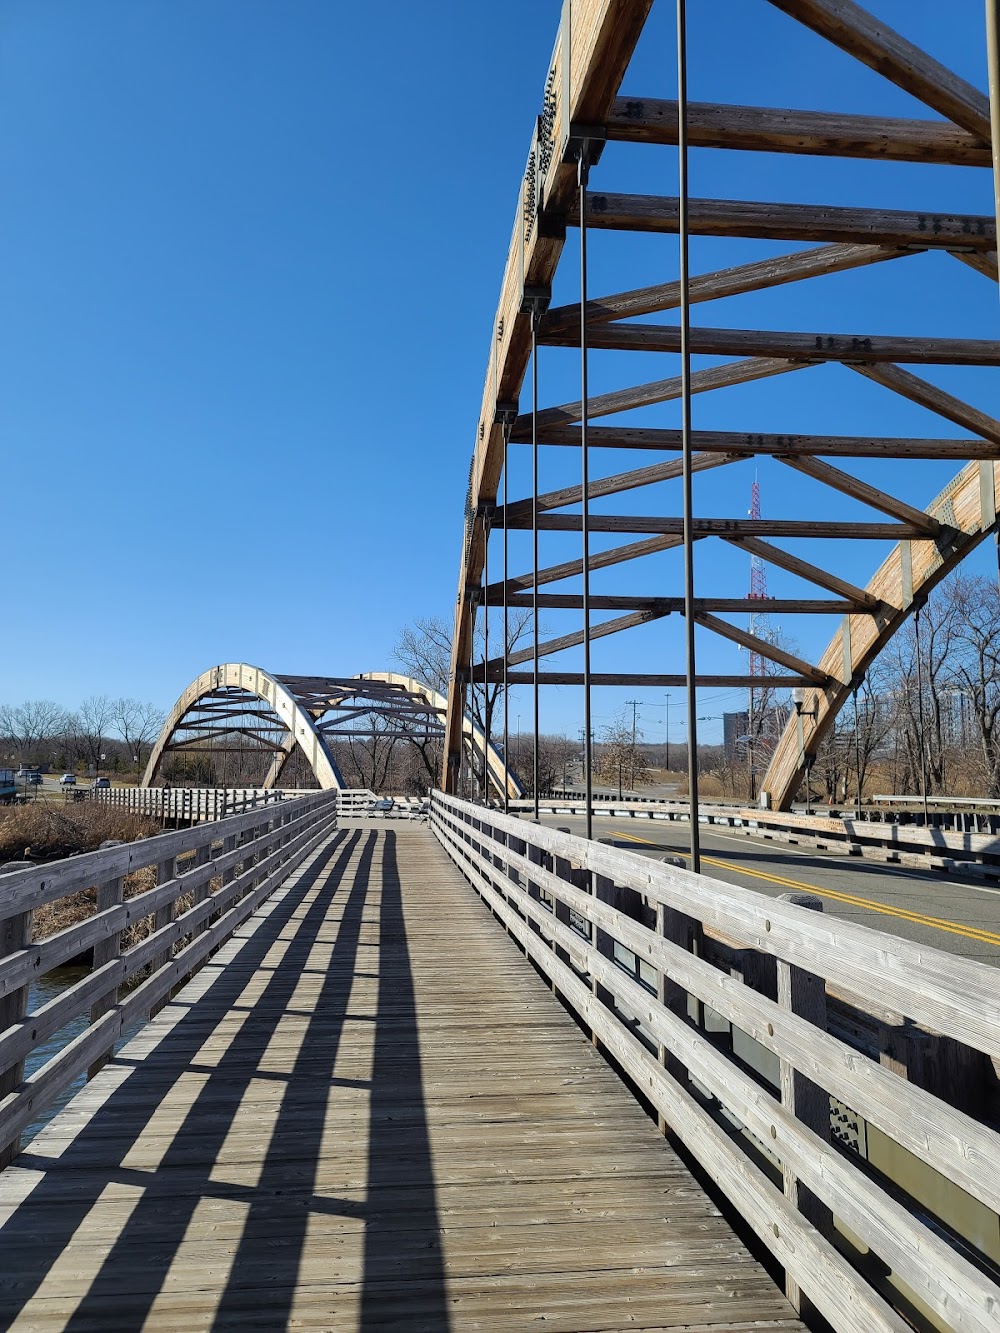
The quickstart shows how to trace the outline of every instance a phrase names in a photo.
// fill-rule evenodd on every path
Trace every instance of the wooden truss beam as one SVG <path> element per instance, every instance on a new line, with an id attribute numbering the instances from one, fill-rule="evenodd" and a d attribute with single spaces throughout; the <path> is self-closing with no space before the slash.
<path id="1" fill-rule="evenodd" d="M 718 635 L 749 649 L 753 652 L 810 679 L 821 687 L 826 685 L 830 678 L 827 673 L 791 653 L 768 641 L 760 638 L 711 614 L 700 612 L 695 615 L 695 621 Z"/>
<path id="2" fill-rule="evenodd" d="M 852 364 L 850 368 L 881 385 L 990 441 L 995 445 L 1000 445 L 1000 422 L 932 384 L 911 373 L 891 364 L 871 365 Z M 984 455 L 969 454 L 970 458 Z"/>
<path id="3" fill-rule="evenodd" d="M 1000 348 L 995 340 L 912 337 L 717 328 L 691 328 L 690 351 L 696 355 L 727 356 L 759 356 L 799 361 L 876 362 L 984 366 L 1000 365 Z M 614 322 L 596 325 L 587 335 L 590 348 L 668 353 L 680 351 L 680 328 L 656 324 Z M 579 347 L 579 330 L 541 334 L 541 342 L 550 346 Z"/>
<path id="4" fill-rule="evenodd" d="M 690 199 L 689 212 L 691 234 L 773 240 L 864 243 L 884 246 L 989 252 L 996 249 L 996 222 L 992 216 L 938 213 L 779 202 L 702 199 Z M 678 197 L 590 192 L 587 197 L 587 228 L 676 234 L 679 223 Z M 572 225 L 579 215 L 571 210 L 567 220 Z"/>
<path id="5" fill-rule="evenodd" d="M 681 544 L 681 538 L 677 536 L 651 538 L 591 554 L 588 563 L 591 570 L 605 568 L 676 547 Z M 537 582 L 539 586 L 568 578 L 581 576 L 583 569 L 582 558 L 565 562 L 538 570 Z M 508 578 L 506 585 L 509 594 L 534 586 L 536 581 L 533 572 Z M 490 604 L 502 604 L 504 583 L 500 581 L 486 586 L 485 595 Z"/>
<path id="6" fill-rule="evenodd" d="M 889 118 L 831 112 L 694 102 L 688 104 L 688 137 L 691 147 L 729 149 L 986 167 L 993 165 L 989 142 L 956 125 L 937 121 Z M 675 100 L 616 98 L 606 129 L 610 140 L 673 145 L 677 143 L 678 104 Z"/>
<path id="7" fill-rule="evenodd" d="M 872 610 L 861 603 L 844 599 L 769 598 L 765 604 L 769 614 L 873 614 Z M 590 593 L 590 609 L 597 611 L 620 611 L 654 609 L 670 613 L 683 613 L 685 600 L 681 597 L 663 597 L 636 595 L 607 595 Z M 760 614 L 761 599 L 743 598 L 694 597 L 695 612 L 719 612 L 729 614 Z M 538 593 L 538 604 L 541 609 L 557 609 L 580 610 L 583 604 L 582 595 Z M 532 595 L 523 592 L 508 596 L 508 607 L 531 608 L 534 604 Z M 485 604 L 494 607 L 503 606 L 503 598 L 491 592 Z"/>
<path id="8" fill-rule="evenodd" d="M 932 539 L 941 533 L 941 523 L 924 511 L 908 504 L 867 483 L 815 458 L 787 458 L 778 456 L 780 462 L 870 506 L 879 509 L 893 517 L 921 529 Z"/>
<path id="9" fill-rule="evenodd" d="M 590 682 L 592 686 L 633 686 L 651 688 L 678 688 L 686 685 L 688 679 L 682 674 L 643 674 L 627 673 L 591 673 Z M 762 677 L 743 675 L 697 675 L 695 684 L 700 688 L 734 689 L 745 688 L 761 688 Z M 538 679 L 540 685 L 583 685 L 582 672 L 539 672 Z M 768 675 L 765 680 L 768 689 L 780 689 L 814 686 L 814 682 L 808 678 L 795 675 L 777 676 Z M 507 680 L 510 685 L 531 685 L 535 677 L 531 672 L 507 672 Z M 492 683 L 499 683 L 504 677 L 498 673 L 486 677 Z"/>
<path id="10" fill-rule="evenodd" d="M 854 601 L 876 613 L 883 609 L 881 601 L 868 592 L 841 578 L 779 548 L 768 542 L 748 536 L 731 535 L 724 538 L 736 546 L 821 587 Z"/>
<path id="11" fill-rule="evenodd" d="M 680 477 L 682 473 L 682 459 L 673 459 L 667 462 L 625 472 L 592 481 L 588 487 L 588 498 L 596 499 Z M 530 497 L 496 508 L 493 521 L 499 527 L 503 527 L 506 521 L 511 527 L 531 525 L 532 499 Z M 582 484 L 540 494 L 537 498 L 537 510 L 543 512 L 582 502 Z M 692 457 L 692 472 L 704 471 L 727 464 L 731 460 L 722 454 L 705 454 Z"/>
<path id="12" fill-rule="evenodd" d="M 896 366 L 849 367 L 903 393 L 902 384 L 912 382 L 912 391 L 904 395 L 929 407 L 937 402 L 939 412 L 951 402 L 957 411 L 946 413 L 956 422 L 976 431 L 982 438 L 913 438 L 780 434 L 692 431 L 692 444 L 701 454 L 714 452 L 747 458 L 758 455 L 789 457 L 822 455 L 848 457 L 952 459 L 965 462 L 973 458 L 996 458 L 1000 444 L 1000 424 L 903 370 L 897 376 L 882 378 L 882 370 L 897 370 Z M 589 427 L 588 438 L 591 447 L 655 451 L 680 450 L 682 443 L 679 429 L 623 427 Z M 539 442 L 549 446 L 581 447 L 578 427 L 544 427 L 539 434 Z M 933 392 L 917 397 L 919 385 Z"/>
<path id="13" fill-rule="evenodd" d="M 836 244 L 766 259 L 697 276 L 689 282 L 689 298 L 692 303 L 711 301 L 848 270 L 910 255 L 918 252 L 877 246 Z M 631 290 L 588 301 L 588 324 L 638 316 L 678 308 L 681 298 L 679 280 Z M 543 332 L 576 330 L 580 321 L 580 305 L 576 303 L 550 309 L 541 322 Z M 589 416 L 597 415 L 592 402 Z"/>
<path id="14" fill-rule="evenodd" d="M 591 640 L 607 636 L 663 618 L 668 612 L 652 610 L 643 610 L 591 625 L 590 630 Z M 538 656 L 548 656 L 583 644 L 584 635 L 582 629 L 538 644 Z M 504 660 L 503 656 L 473 665 L 473 677 L 482 678 L 484 669 L 487 673 L 501 669 Z M 533 659 L 534 647 L 529 647 L 511 652 L 506 659 L 509 668 Z"/>
<path id="15" fill-rule="evenodd" d="M 851 0 L 770 0 L 773 5 L 881 74 L 902 89 L 982 140 L 990 143 L 990 116 L 988 100 L 983 93 Z"/>
<path id="16" fill-rule="evenodd" d="M 998 269 L 996 252 L 990 253 L 968 253 L 955 251 L 952 256 L 980 273 L 994 283 L 998 282 Z"/>
<path id="17" fill-rule="evenodd" d="M 783 374 L 804 367 L 781 359 L 753 358 L 695 371 L 691 377 L 691 389 L 694 394 Z M 681 380 L 678 375 L 664 379 L 612 392 L 588 399 L 588 417 L 601 416 L 678 399 L 681 395 Z M 582 400 L 545 409 L 538 413 L 539 426 L 570 425 L 582 418 Z M 531 415 L 517 417 L 511 439 L 513 443 L 529 442 L 531 437 Z"/>
<path id="18" fill-rule="evenodd" d="M 741 536 L 755 537 L 778 536 L 789 538 L 840 538 L 897 541 L 901 539 L 927 537 L 923 528 L 910 523 L 857 522 L 769 519 L 697 518 L 692 519 L 694 532 L 701 536 Z M 590 531 L 595 532 L 682 534 L 683 519 L 658 515 L 613 515 L 591 514 L 589 520 Z M 581 514 L 539 514 L 537 527 L 541 530 L 577 532 L 581 530 Z M 511 528 L 530 528 L 530 520 L 510 523 Z"/>

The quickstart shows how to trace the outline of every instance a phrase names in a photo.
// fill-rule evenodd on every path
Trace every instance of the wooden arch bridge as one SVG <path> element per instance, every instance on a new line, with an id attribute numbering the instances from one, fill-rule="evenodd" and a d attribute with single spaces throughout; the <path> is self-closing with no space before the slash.
<path id="1" fill-rule="evenodd" d="M 654 99 L 625 82 L 654 0 L 567 0 L 521 187 L 471 468 L 449 697 L 390 674 L 345 678 L 278 676 L 239 662 L 206 671 L 181 696 L 146 772 L 153 783 L 166 753 L 247 731 L 270 736 L 268 786 L 277 788 L 292 754 L 303 753 L 320 790 L 274 798 L 233 815 L 48 864 L 0 865 L 0 1326 L 20 1330 L 453 1329 L 744 1333 L 833 1328 L 839 1333 L 995 1333 L 1000 1325 L 1000 989 L 996 967 L 820 911 L 799 893 L 774 897 L 458 797 L 462 765 L 478 746 L 508 797 L 507 748 L 471 727 L 462 695 L 474 684 L 546 684 L 701 684 L 690 646 L 685 673 L 591 672 L 589 644 L 674 613 L 771 660 L 806 697 L 764 780 L 777 806 L 789 803 L 801 768 L 874 656 L 941 578 L 995 528 L 1000 423 L 908 367 L 996 367 L 996 343 L 945 337 L 691 327 L 690 304 L 903 260 L 917 272 L 932 253 L 996 282 L 995 216 L 819 205 L 602 193 L 593 188 L 619 142 L 811 155 L 988 169 L 992 155 L 989 99 L 849 0 L 765 0 L 925 103 L 939 118 L 912 120 Z M 799 371 L 820 378 L 832 362 L 958 426 L 960 439 L 693 431 L 690 396 Z M 427 817 L 391 825 L 346 810 L 328 739 L 372 711 L 444 744 L 444 770 Z M 694 541 L 724 540 L 822 589 L 824 598 L 781 598 L 781 613 L 835 615 L 840 625 L 820 661 L 811 663 L 725 619 L 750 611 L 747 599 L 694 596 Z M 770 240 L 810 247 L 716 271 L 590 297 L 585 238 L 594 229 Z M 762 455 L 880 512 L 878 521 L 701 517 L 691 509 L 691 475 Z M 855 477 L 842 463 L 865 458 L 952 460 L 955 479 L 924 508 Z M 681 375 L 589 395 L 587 357 L 606 350 L 681 353 Z M 677 594 L 590 593 L 590 577 L 686 545 L 689 560 Z M 579 400 L 522 410 L 523 379 L 543 345 L 582 350 Z M 815 537 L 892 543 L 868 584 L 845 580 L 837 557 L 808 562 L 778 542 Z M 481 608 L 535 611 L 531 649 L 490 646 L 473 653 Z M 591 502 L 679 479 L 685 514 L 591 512 Z M 550 288 L 572 227 L 584 253 L 577 301 L 553 307 Z M 497 575 L 497 540 L 518 527 L 532 532 L 533 568 Z M 680 428 L 590 421 L 675 400 L 685 405 Z M 609 448 L 671 457 L 592 478 L 591 451 Z M 536 483 L 530 497 L 506 495 L 510 449 L 531 445 Z M 541 446 L 582 465 L 558 490 L 537 486 Z M 560 530 L 582 536 L 579 556 L 542 565 L 538 536 Z M 540 612 L 582 612 L 582 626 L 541 643 Z M 542 657 L 583 649 L 583 670 L 541 671 Z M 80 910 L 54 930 L 45 914 L 67 899 Z M 637 537 L 625 545 L 590 546 L 591 533 Z M 644 317 L 680 309 L 678 328 Z M 45 988 L 70 963 L 69 984 Z"/>
<path id="2" fill-rule="evenodd" d="M 851 0 L 750 0 L 746 9 L 780 10 L 914 98 L 938 118 L 890 119 L 850 113 L 663 100 L 629 72 L 654 0 L 577 0 L 565 5 L 521 186 L 492 338 L 471 466 L 454 634 L 445 786 L 458 791 L 464 694 L 478 681 L 534 687 L 536 716 L 540 686 L 583 685 L 584 747 L 591 749 L 590 693 L 592 686 L 687 687 L 693 751 L 699 686 L 755 688 L 756 676 L 698 674 L 693 626 L 741 646 L 769 666 L 768 687 L 800 690 L 802 702 L 777 743 L 762 784 L 775 808 L 787 808 L 817 747 L 879 653 L 945 576 L 996 528 L 1000 421 L 925 378 L 924 367 L 970 367 L 969 385 L 999 363 L 997 341 L 824 325 L 824 295 L 837 274 L 862 270 L 872 283 L 886 264 L 904 263 L 925 310 L 964 267 L 982 276 L 983 302 L 996 300 L 997 270 L 989 98 Z M 914 211 L 775 199 L 688 198 L 686 161 L 691 149 L 919 164 L 922 206 Z M 752 597 L 708 595 L 696 585 L 694 544 L 713 540 L 764 561 L 801 590 L 766 603 L 773 615 L 833 618 L 829 648 L 814 662 L 733 622 L 762 608 Z M 761 430 L 753 393 L 743 398 L 739 430 L 691 430 L 691 398 L 726 390 L 726 420 L 739 404 L 740 386 L 801 373 L 814 381 L 815 432 Z M 698 506 L 725 492 L 718 469 L 750 459 L 776 460 L 799 479 L 784 517 L 741 517 L 693 507 L 691 478 L 699 475 Z M 682 277 L 593 294 L 588 287 L 587 234 L 602 237 L 602 269 L 636 270 L 616 238 L 682 232 Z M 740 306 L 725 307 L 721 327 L 691 323 L 689 307 L 774 289 L 774 303 L 807 281 L 813 326 L 806 329 L 729 327 Z M 880 390 L 879 423 L 893 410 L 908 424 L 918 404 L 933 435 L 830 434 L 828 423 L 845 378 L 862 377 Z M 592 670 L 591 643 L 611 637 L 627 663 L 638 626 L 683 615 L 687 648 L 662 646 L 663 671 Z M 639 170 L 636 153 L 680 144 L 685 179 L 677 196 L 602 190 L 601 175 L 620 180 Z M 581 350 L 580 390 L 575 400 L 552 405 L 538 396 L 549 347 Z M 688 238 L 717 238 L 743 261 L 752 242 L 766 242 L 764 257 L 703 273 L 689 273 Z M 532 611 L 533 642 L 505 654 L 506 631 L 493 630 L 493 653 L 476 630 L 492 609 Z M 907 462 L 948 460 L 954 477 L 930 503 L 906 499 Z M 956 211 L 949 199 L 957 178 L 946 167 L 981 168 L 983 213 Z M 857 543 L 893 543 L 865 585 L 844 576 Z M 507 493 L 514 454 L 531 449 L 532 493 Z M 617 378 L 633 362 L 638 369 L 623 385 L 591 396 L 588 377 L 598 362 Z M 538 547 L 561 533 L 580 536 L 579 553 L 548 564 Z M 531 531 L 532 567 L 509 567 L 508 533 Z M 873 485 L 854 473 L 866 460 L 895 461 L 892 484 Z M 653 355 L 680 354 L 680 373 L 652 380 L 642 375 Z M 543 640 L 539 618 L 571 614 L 572 628 Z M 549 474 L 558 466 L 565 481 L 552 489 L 539 489 L 540 453 Z M 681 403 L 681 428 L 663 426 L 661 405 Z M 598 475 L 596 460 L 608 454 L 637 461 Z M 663 563 L 663 553 L 686 544 L 685 570 Z M 870 511 L 862 518 L 837 518 L 846 497 Z M 612 504 L 632 491 L 649 497 L 646 508 Z M 811 559 L 785 548 L 804 539 L 823 553 Z M 553 305 L 552 290 L 561 279 L 576 299 Z M 801 400 L 790 400 L 789 419 L 800 420 Z M 677 324 L 647 318 L 676 310 Z M 762 96 L 774 81 L 760 68 Z"/>

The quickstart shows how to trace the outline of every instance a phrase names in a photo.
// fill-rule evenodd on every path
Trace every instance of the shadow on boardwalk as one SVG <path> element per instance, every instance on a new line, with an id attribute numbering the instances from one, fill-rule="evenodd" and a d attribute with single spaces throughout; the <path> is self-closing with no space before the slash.
<path id="1" fill-rule="evenodd" d="M 59 1326 L 71 1331 L 153 1328 L 282 1328 L 293 1322 L 297 1286 L 305 1279 L 350 1287 L 346 1267 L 362 1280 L 351 1292 L 351 1310 L 329 1308 L 329 1327 L 347 1324 L 368 1328 L 404 1320 L 392 1291 L 420 1284 L 420 1327 L 448 1329 L 438 1213 L 424 1099 L 409 948 L 403 921 L 395 834 L 354 831 L 335 834 L 204 994 L 133 1067 L 53 1163 L 43 1144 L 18 1158 L 17 1167 L 48 1171 L 1 1232 L 0 1325 Z M 348 1266 L 331 1243 L 325 1273 L 303 1273 L 309 1236 L 326 1219 L 345 1222 L 356 1252 Z M 341 1151 L 355 1159 L 341 1199 L 319 1188 L 317 1167 L 331 1135 L 354 1137 Z M 162 1113 L 181 1073 L 193 1080 L 168 1122 Z M 355 1023 L 369 1035 L 363 1060 L 347 1052 Z M 174 1288 L 180 1293 L 168 1317 L 155 1303 Z M 398 1207 L 406 1207 L 407 1245 L 400 1249 Z M 341 1054 L 346 1068 L 371 1077 L 334 1077 Z M 111 1081 L 129 1062 L 125 1054 L 105 1074 Z M 191 1239 L 197 1214 L 199 1236 L 211 1235 L 212 1246 Z M 136 1156 L 133 1145 L 144 1134 L 149 1145 Z"/>

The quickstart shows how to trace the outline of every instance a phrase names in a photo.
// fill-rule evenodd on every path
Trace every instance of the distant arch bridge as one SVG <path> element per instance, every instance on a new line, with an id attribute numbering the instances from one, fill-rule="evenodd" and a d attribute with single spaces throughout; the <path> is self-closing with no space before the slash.
<path id="1" fill-rule="evenodd" d="M 227 753 L 235 747 L 249 747 L 270 756 L 262 785 L 266 790 L 279 786 L 296 752 L 301 754 L 321 790 L 334 790 L 348 787 L 331 746 L 338 740 L 375 735 L 422 744 L 443 740 L 447 701 L 440 693 L 412 678 L 392 672 L 373 672 L 347 677 L 277 675 L 247 663 L 227 663 L 211 667 L 188 684 L 171 711 L 151 752 L 142 782 L 146 788 L 162 783 L 164 762 L 171 756 Z M 515 775 L 507 770 L 501 751 L 486 743 L 480 727 L 467 717 L 463 726 L 466 754 L 477 756 L 493 790 L 517 798 L 523 791 Z"/>

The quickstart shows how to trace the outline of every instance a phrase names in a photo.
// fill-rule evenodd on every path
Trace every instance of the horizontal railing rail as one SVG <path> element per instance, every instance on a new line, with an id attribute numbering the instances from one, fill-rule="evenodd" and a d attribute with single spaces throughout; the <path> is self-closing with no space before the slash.
<path id="1" fill-rule="evenodd" d="M 337 823 L 334 793 L 323 792 L 265 805 L 231 817 L 131 843 L 120 843 L 52 864 L 0 868 L 0 1168 L 17 1154 L 21 1133 L 85 1072 L 92 1076 L 105 1063 L 122 1033 L 150 1016 L 292 872 Z M 33 918 L 37 908 L 87 889 L 96 889 L 95 912 L 41 940 L 34 939 Z M 32 1009 L 29 991 L 34 980 L 81 956 L 92 959 L 89 974 L 46 1003 Z M 89 1015 L 89 1026 L 26 1078 L 25 1061 L 33 1052 L 80 1015 Z M 152 886 L 126 885 L 127 877 L 151 868 Z M 142 922 L 149 922 L 146 936 L 130 942 L 124 932 Z"/>
<path id="2" fill-rule="evenodd" d="M 1000 1136 L 995 1129 L 857 1051 L 826 1027 L 826 989 L 861 997 L 876 993 L 879 1004 L 996 1062 L 1000 1059 L 1000 987 L 995 969 L 702 876 L 435 793 L 431 827 L 457 866 L 585 1027 L 695 1158 L 784 1267 L 792 1297 L 801 1292 L 838 1330 L 902 1330 L 915 1312 L 932 1326 L 985 1332 L 1000 1322 L 996 1217 L 1000 1209 Z M 948 1219 L 940 1188 L 930 1187 L 930 1199 L 884 1179 L 861 1154 L 833 1139 L 831 1116 L 845 1114 L 887 1139 L 927 1178 L 945 1182 L 986 1217 L 984 1241 Z M 704 946 L 711 935 L 747 951 L 742 976 L 711 964 Z M 772 1062 L 767 1077 L 741 1054 L 750 1043 Z"/>
<path id="3" fill-rule="evenodd" d="M 296 795 L 282 790 L 254 788 L 130 787 L 82 789 L 95 801 L 106 806 L 148 816 L 189 822 L 210 821 L 275 803 Z"/>
<path id="4" fill-rule="evenodd" d="M 702 802 L 699 807 L 699 822 L 791 842 L 841 845 L 853 854 L 948 871 L 960 867 L 977 875 L 992 878 L 1000 877 L 1000 832 L 982 832 L 888 821 L 884 818 L 858 818 L 847 815 L 812 815 Z M 688 823 L 690 809 L 686 801 L 653 800 L 621 803 L 609 799 L 595 806 L 594 813 L 602 817 Z M 586 813 L 584 797 L 543 798 L 539 808 L 546 813 L 574 815 Z M 968 812 L 942 817 L 953 822 L 972 823 L 978 817 Z M 533 809 L 531 802 L 510 802 L 511 810 L 523 812 Z M 985 822 L 994 817 L 978 816 Z"/>

